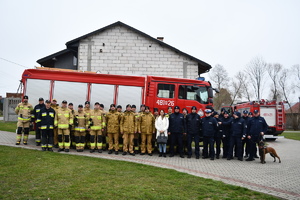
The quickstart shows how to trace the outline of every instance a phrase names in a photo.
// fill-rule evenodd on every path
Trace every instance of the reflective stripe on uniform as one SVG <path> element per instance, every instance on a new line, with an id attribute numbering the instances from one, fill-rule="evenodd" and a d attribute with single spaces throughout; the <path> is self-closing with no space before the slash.
<path id="1" fill-rule="evenodd" d="M 85 131 L 86 130 L 85 127 L 75 127 L 75 131 Z"/>
<path id="2" fill-rule="evenodd" d="M 64 129 L 69 128 L 69 124 L 58 124 L 58 128 Z"/>
<path id="3" fill-rule="evenodd" d="M 93 126 L 92 125 L 91 130 L 100 130 L 101 128 L 101 126 Z"/>

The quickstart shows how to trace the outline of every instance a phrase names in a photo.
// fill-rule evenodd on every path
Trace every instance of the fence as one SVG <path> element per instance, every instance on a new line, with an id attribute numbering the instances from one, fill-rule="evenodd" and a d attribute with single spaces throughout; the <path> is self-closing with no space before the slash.
<path id="1" fill-rule="evenodd" d="M 18 117 L 16 113 L 15 115 L 15 109 L 20 102 L 21 102 L 21 98 L 6 98 L 4 99 L 3 114 L 3 118 L 4 116 L 3 120 L 6 121 L 17 121 Z"/>

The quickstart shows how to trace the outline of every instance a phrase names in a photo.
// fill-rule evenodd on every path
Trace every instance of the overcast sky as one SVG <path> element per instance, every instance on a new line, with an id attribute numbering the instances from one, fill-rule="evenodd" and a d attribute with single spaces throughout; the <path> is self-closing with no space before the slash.
<path id="1" fill-rule="evenodd" d="M 253 0 L 249 1 L 235 0 L 199 0 L 195 1 L 159 0 L 144 1 L 138 0 L 103 1 L 97 0 L 47 0 L 25 0 L 0 0 L 0 37 L 1 41 L 0 52 L 0 95 L 5 96 L 7 92 L 16 92 L 24 69 L 38 66 L 37 60 L 66 48 L 65 43 L 71 40 L 115 22 L 120 21 L 141 31 L 155 38 L 161 36 L 165 38 L 164 42 L 209 64 L 213 67 L 217 64 L 222 64 L 232 77 L 238 71 L 243 69 L 255 56 L 262 56 L 267 63 L 280 63 L 285 67 L 289 68 L 293 65 L 300 64 L 300 0 Z"/>

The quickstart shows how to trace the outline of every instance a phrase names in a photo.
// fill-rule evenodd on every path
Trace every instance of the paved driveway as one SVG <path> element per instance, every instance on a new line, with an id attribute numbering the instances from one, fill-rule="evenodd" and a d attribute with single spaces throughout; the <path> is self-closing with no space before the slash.
<path id="1" fill-rule="evenodd" d="M 170 158 L 161 158 L 156 155 L 151 157 L 147 155 L 141 156 L 140 155 L 134 156 L 126 155 L 128 156 L 116 155 L 112 154 L 110 155 L 105 152 L 101 154 L 97 153 L 90 154 L 89 151 L 79 153 L 74 150 L 70 150 L 69 154 L 80 155 L 116 160 L 120 160 L 139 163 L 160 167 L 174 169 L 178 171 L 191 174 L 197 176 L 221 181 L 225 183 L 240 186 L 286 199 L 300 199 L 300 141 L 285 139 L 278 139 L 277 141 L 269 142 L 269 146 L 274 147 L 281 159 L 283 163 L 273 162 L 273 158 L 269 155 L 266 156 L 266 164 L 260 164 L 259 159 L 251 162 L 221 159 L 212 161 L 208 159 L 201 159 L 197 160 L 194 158 L 189 159 L 176 157 Z M 2 131 L 0 131 L 0 145 L 12 146 L 15 147 L 33 149 L 42 149 L 39 147 L 35 147 L 34 136 L 30 136 L 28 145 L 15 146 L 15 140 L 16 134 Z"/>

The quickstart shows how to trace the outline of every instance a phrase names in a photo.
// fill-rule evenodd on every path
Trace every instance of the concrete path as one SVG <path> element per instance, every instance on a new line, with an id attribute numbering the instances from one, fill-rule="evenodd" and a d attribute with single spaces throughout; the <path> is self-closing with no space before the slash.
<path id="1" fill-rule="evenodd" d="M 266 156 L 266 164 L 261 164 L 258 158 L 257 160 L 251 162 L 234 160 L 218 159 L 212 161 L 208 159 L 202 159 L 196 160 L 194 156 L 190 159 L 177 157 L 169 158 L 160 158 L 155 153 L 152 157 L 147 155 L 142 156 L 140 155 L 132 156 L 128 155 L 124 156 L 121 155 L 107 154 L 107 150 L 102 153 L 89 153 L 88 149 L 85 152 L 79 153 L 72 149 L 68 154 L 87 156 L 107 159 L 127 161 L 160 167 L 172 169 L 197 176 L 221 181 L 225 183 L 239 186 L 276 196 L 285 199 L 300 199 L 300 141 L 298 141 L 287 139 L 278 139 L 277 141 L 269 142 L 269 146 L 274 147 L 281 159 L 282 163 L 273 162 L 273 158 L 269 155 Z M 34 136 L 31 135 L 27 146 L 23 145 L 16 146 L 15 143 L 16 134 L 8 132 L 0 131 L 0 145 L 16 147 L 21 148 L 41 150 L 41 147 L 35 146 Z"/>

